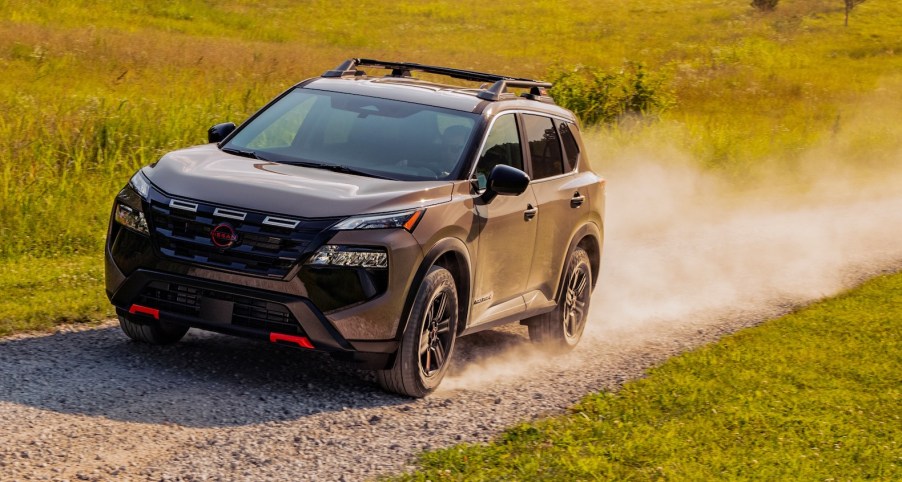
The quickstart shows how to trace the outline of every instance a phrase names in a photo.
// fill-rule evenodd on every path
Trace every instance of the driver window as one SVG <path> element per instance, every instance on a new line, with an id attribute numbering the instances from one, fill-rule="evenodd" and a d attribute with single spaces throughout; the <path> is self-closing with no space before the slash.
<path id="1" fill-rule="evenodd" d="M 474 175 L 477 181 L 479 190 L 485 189 L 488 176 L 494 166 L 504 164 L 523 170 L 522 153 L 515 114 L 506 114 L 497 118 L 488 135 L 482 151 L 480 155 Z"/>

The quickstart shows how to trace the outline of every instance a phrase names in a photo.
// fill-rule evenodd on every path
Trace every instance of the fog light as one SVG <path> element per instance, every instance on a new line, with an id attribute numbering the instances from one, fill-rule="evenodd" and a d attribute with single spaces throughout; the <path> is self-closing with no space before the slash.
<path id="1" fill-rule="evenodd" d="M 388 263 L 387 253 L 384 249 L 362 248 L 349 246 L 331 245 L 325 245 L 318 249 L 307 262 L 308 265 L 321 266 L 338 266 L 372 268 L 388 268 Z"/>

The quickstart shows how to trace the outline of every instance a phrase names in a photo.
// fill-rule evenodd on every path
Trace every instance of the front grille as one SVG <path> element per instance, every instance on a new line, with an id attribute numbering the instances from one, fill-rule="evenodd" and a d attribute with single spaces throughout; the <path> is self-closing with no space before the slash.
<path id="1" fill-rule="evenodd" d="M 195 317 L 199 316 L 200 306 L 200 290 L 190 287 L 159 282 L 153 282 L 143 289 L 138 304 L 153 307 L 165 311 L 175 312 L 181 314 Z"/>
<path id="2" fill-rule="evenodd" d="M 152 190 L 149 216 L 154 242 L 160 253 L 166 257 L 212 267 L 254 275 L 275 278 L 284 278 L 296 263 L 317 235 L 336 222 L 340 218 L 318 218 L 314 219 L 294 218 L 250 211 L 244 211 L 172 198 Z M 222 248 L 213 243 L 210 232 L 221 223 L 228 223 L 238 238 L 230 247 Z"/>
<path id="3" fill-rule="evenodd" d="M 303 335 L 303 331 L 295 318 L 285 305 L 264 300 L 215 291 L 196 288 L 174 283 L 155 281 L 147 285 L 142 291 L 136 303 L 142 305 L 191 317 L 204 319 L 212 316 L 205 312 L 204 306 L 212 301 L 225 302 L 230 309 L 230 319 L 207 319 L 207 321 L 223 323 L 227 322 L 233 325 L 260 329 L 271 332 Z"/>

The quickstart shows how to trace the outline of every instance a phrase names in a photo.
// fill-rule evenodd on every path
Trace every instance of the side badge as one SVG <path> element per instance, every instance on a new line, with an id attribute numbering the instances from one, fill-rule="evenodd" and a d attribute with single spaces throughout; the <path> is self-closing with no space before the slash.
<path id="1" fill-rule="evenodd" d="M 493 292 L 491 292 L 475 300 L 473 304 L 475 305 L 491 300 L 493 296 Z"/>

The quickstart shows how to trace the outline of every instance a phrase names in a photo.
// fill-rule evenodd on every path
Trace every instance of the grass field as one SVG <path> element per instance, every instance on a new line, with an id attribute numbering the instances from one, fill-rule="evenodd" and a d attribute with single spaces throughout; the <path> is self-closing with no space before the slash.
<path id="1" fill-rule="evenodd" d="M 902 300 L 902 274 L 878 278 L 847 294 L 728 337 L 718 343 L 672 359 L 652 370 L 645 379 L 626 383 L 619 392 L 590 395 L 571 410 L 571 414 L 511 428 L 491 444 L 461 446 L 422 455 L 423 471 L 398 480 L 459 480 L 474 481 L 525 480 L 902 480 L 902 334 L 899 317 Z"/>
<path id="2" fill-rule="evenodd" d="M 211 8 L 207 2 L 73 2 L 0 0 L 0 187 L 0 289 L 5 298 L 27 290 L 30 303 L 0 303 L 0 332 L 49 326 L 56 320 L 89 320 L 110 315 L 99 294 L 87 302 L 58 295 L 67 288 L 57 280 L 78 280 L 79 291 L 100 294 L 100 259 L 109 206 L 117 190 L 137 167 L 152 162 L 169 149 L 204 142 L 206 127 L 221 120 L 241 121 L 274 95 L 306 76 L 316 75 L 351 56 L 399 59 L 546 78 L 584 65 L 607 73 L 642 65 L 672 97 L 672 108 L 652 119 L 615 123 L 596 135 L 606 138 L 599 166 L 622 147 L 658 135 L 705 167 L 745 180 L 764 164 L 790 172 L 813 149 L 827 148 L 836 158 L 879 170 L 902 149 L 902 127 L 894 121 L 902 100 L 902 3 L 871 1 L 856 7 L 849 27 L 842 27 L 842 1 L 789 0 L 772 14 L 761 14 L 742 2 L 648 0 L 644 2 L 518 2 L 517 6 L 472 1 L 402 2 L 353 1 L 271 2 L 224 1 Z"/>

